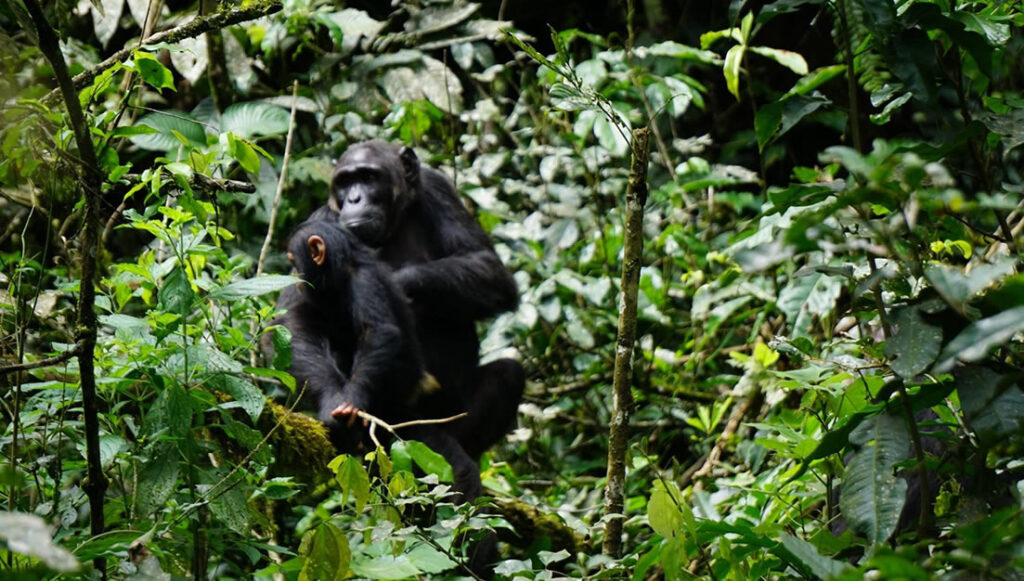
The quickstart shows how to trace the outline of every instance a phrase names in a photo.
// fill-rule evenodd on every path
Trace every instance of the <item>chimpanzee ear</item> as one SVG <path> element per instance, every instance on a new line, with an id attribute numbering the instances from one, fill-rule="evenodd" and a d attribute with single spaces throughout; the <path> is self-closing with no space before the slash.
<path id="1" fill-rule="evenodd" d="M 402 163 L 403 175 L 407 183 L 411 185 L 418 182 L 420 170 L 420 164 L 417 156 L 411 147 L 403 146 L 399 153 L 399 158 Z"/>
<path id="2" fill-rule="evenodd" d="M 308 240 L 310 255 L 314 263 L 318 266 L 323 266 L 326 261 L 326 257 L 327 251 L 326 244 L 322 237 L 315 235 L 311 235 Z"/>

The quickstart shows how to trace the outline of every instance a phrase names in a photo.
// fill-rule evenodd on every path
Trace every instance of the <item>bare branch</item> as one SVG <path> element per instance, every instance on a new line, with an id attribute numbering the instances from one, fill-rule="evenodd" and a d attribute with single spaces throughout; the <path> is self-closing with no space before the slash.
<path id="1" fill-rule="evenodd" d="M 296 115 L 297 103 L 298 82 L 296 80 L 293 84 L 293 99 L 289 126 L 280 176 L 272 205 L 268 228 L 259 257 L 257 265 L 256 276 L 259 277 L 262 273 L 266 257 L 273 238 L 276 220 L 280 203 L 283 195 L 283 190 L 289 162 Z"/>
<path id="2" fill-rule="evenodd" d="M 452 422 L 467 416 L 468 414 L 464 412 L 450 417 L 439 419 L 422 419 L 403 422 L 393 425 L 362 410 L 358 410 L 357 416 L 370 423 L 370 429 L 369 434 L 375 446 L 382 447 L 375 433 L 376 427 L 380 426 L 391 433 L 397 436 L 396 431 L 408 427 L 422 425 L 434 425 Z"/>
<path id="3" fill-rule="evenodd" d="M 57 365 L 65 362 L 78 355 L 80 351 L 80 347 L 76 345 L 76 347 L 60 354 L 55 356 L 35 361 L 0 366 L 0 376 L 12 373 Z"/>

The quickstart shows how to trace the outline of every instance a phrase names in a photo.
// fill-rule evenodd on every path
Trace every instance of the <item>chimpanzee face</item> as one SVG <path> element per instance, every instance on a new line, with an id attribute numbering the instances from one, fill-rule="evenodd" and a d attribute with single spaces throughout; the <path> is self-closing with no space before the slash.
<path id="1" fill-rule="evenodd" d="M 373 247 L 378 247 L 385 243 L 391 234 L 396 221 L 415 194 L 411 189 L 412 178 L 418 179 L 419 165 L 414 153 L 408 148 L 399 149 L 386 143 L 370 142 L 355 145 L 349 148 L 337 163 L 332 181 L 332 194 L 328 205 L 338 213 L 341 223 L 352 232 L 364 243 Z"/>

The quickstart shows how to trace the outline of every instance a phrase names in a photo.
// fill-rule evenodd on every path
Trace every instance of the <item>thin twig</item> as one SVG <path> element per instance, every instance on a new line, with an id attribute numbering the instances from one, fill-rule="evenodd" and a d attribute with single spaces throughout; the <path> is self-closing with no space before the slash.
<path id="1" fill-rule="evenodd" d="M 0 367 L 0 375 L 5 375 L 11 373 L 22 371 L 26 371 L 56 365 L 65 362 L 78 355 L 81 348 L 77 344 L 75 347 L 58 355 L 40 360 L 7 365 Z"/>
<path id="2" fill-rule="evenodd" d="M 403 422 L 393 425 L 362 410 L 358 410 L 357 416 L 366 421 L 370 422 L 370 427 L 369 434 L 376 447 L 383 447 L 376 436 L 375 431 L 377 426 L 381 426 L 389 432 L 397 437 L 397 430 L 412 426 L 423 425 L 434 425 L 438 424 L 449 423 L 467 416 L 466 412 L 445 418 L 439 419 L 420 419 Z"/>
<path id="3" fill-rule="evenodd" d="M 283 191 L 289 162 L 297 108 L 298 81 L 294 81 L 293 86 L 293 100 L 289 128 L 287 135 L 282 166 L 271 210 L 267 232 L 262 246 L 257 265 L 256 276 L 260 276 L 263 271 L 265 260 L 273 238 L 276 220 L 280 203 L 283 195 Z"/>

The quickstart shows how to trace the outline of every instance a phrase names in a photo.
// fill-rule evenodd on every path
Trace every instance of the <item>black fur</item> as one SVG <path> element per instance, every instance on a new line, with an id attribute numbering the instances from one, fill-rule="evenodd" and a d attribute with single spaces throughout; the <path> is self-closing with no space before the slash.
<path id="1" fill-rule="evenodd" d="M 417 409 L 419 417 L 445 417 L 466 411 L 469 417 L 444 427 L 442 442 L 427 442 L 450 461 L 457 474 L 469 472 L 452 460 L 464 456 L 474 458 L 501 439 L 514 422 L 526 379 L 519 362 L 505 359 L 478 367 L 479 343 L 476 322 L 518 307 L 517 284 L 500 261 L 486 233 L 464 207 L 451 182 L 437 170 L 422 166 L 411 148 L 373 141 L 351 146 L 336 164 L 329 203 L 312 214 L 316 218 L 338 220 L 376 250 L 378 258 L 392 268 L 392 276 L 411 305 L 425 367 L 440 383 L 443 397 L 433 398 Z M 473 463 L 473 475 L 455 486 L 471 499 L 479 490 L 479 477 Z"/>
<path id="2" fill-rule="evenodd" d="M 412 317 L 404 298 L 392 281 L 389 272 L 357 238 L 334 221 L 307 221 L 296 230 L 288 244 L 289 253 L 298 274 L 306 283 L 287 288 L 280 295 L 278 306 L 289 309 L 283 321 L 292 333 L 292 374 L 300 384 L 305 383 L 315 397 L 318 417 L 329 429 L 333 443 L 342 451 L 353 451 L 359 443 L 361 430 L 350 429 L 354 413 L 339 413 L 339 407 L 346 404 L 390 422 L 406 420 L 410 415 L 409 405 L 424 375 L 424 367 L 415 340 Z M 309 244 L 312 237 L 319 237 L 326 245 L 326 261 L 320 266 L 313 261 Z"/>

